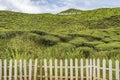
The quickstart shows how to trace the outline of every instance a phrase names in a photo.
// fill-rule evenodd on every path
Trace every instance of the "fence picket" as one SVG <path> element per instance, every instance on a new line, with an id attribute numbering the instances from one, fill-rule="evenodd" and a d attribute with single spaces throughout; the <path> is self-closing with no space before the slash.
<path id="1" fill-rule="evenodd" d="M 44 68 L 45 76 L 45 80 L 48 80 L 48 74 L 47 65 L 47 61 L 48 60 L 44 59 Z"/>
<path id="2" fill-rule="evenodd" d="M 17 80 L 17 60 L 14 60 L 14 80 Z"/>
<path id="3" fill-rule="evenodd" d="M 0 80 L 2 80 L 2 60 L 0 58 Z"/>
<path id="4" fill-rule="evenodd" d="M 119 80 L 119 74 L 120 76 L 119 69 L 119 62 L 120 61 L 116 60 L 116 80 Z"/>
<path id="5" fill-rule="evenodd" d="M 50 66 L 49 64 L 50 68 L 50 80 L 52 80 L 52 74 L 53 76 L 52 69 L 52 59 L 49 60 Z"/>
<path id="6" fill-rule="evenodd" d="M 81 73 L 80 71 L 81 76 L 81 80 L 85 79 L 84 78 L 83 79 L 84 75 L 83 71 L 84 73 L 83 66 L 83 59 L 80 60 L 81 71 L 80 69 Z"/>
<path id="7" fill-rule="evenodd" d="M 7 62 L 5 58 L 4 63 L 4 80 L 7 80 Z"/>
<path id="8" fill-rule="evenodd" d="M 75 74 L 76 76 L 75 75 L 76 80 L 78 80 L 78 59 L 75 59 Z"/>
<path id="9" fill-rule="evenodd" d="M 100 77 L 100 61 L 101 60 L 97 59 L 97 79 L 101 78 Z"/>
<path id="10" fill-rule="evenodd" d="M 10 60 L 9 63 L 9 80 L 12 80 L 12 60 Z"/>
<path id="11" fill-rule="evenodd" d="M 70 59 L 70 80 L 73 80 L 73 61 L 74 60 Z"/>
<path id="12" fill-rule="evenodd" d="M 30 58 L 29 63 L 29 80 L 32 80 L 32 60 Z"/>
<path id="13" fill-rule="evenodd" d="M 35 59 L 34 70 L 34 80 L 37 80 L 37 59 Z"/>
<path id="14" fill-rule="evenodd" d="M 103 59 L 103 80 L 106 80 L 106 61 L 107 60 Z"/>
<path id="15" fill-rule="evenodd" d="M 87 78 L 85 79 L 89 80 L 89 66 L 88 59 L 86 59 L 86 76 Z"/>
<path id="16" fill-rule="evenodd" d="M 57 63 L 58 63 L 57 59 L 55 59 L 55 80 L 58 80 L 58 68 L 56 67 L 58 67 Z"/>
<path id="17" fill-rule="evenodd" d="M 42 60 L 40 60 L 40 80 L 42 80 Z"/>
<path id="18" fill-rule="evenodd" d="M 24 67 L 24 80 L 27 80 L 27 70 L 26 66 L 27 68 L 26 61 L 25 59 L 24 61 L 24 65 L 23 63 Z"/>
<path id="19" fill-rule="evenodd" d="M 96 80 L 96 67 L 95 69 L 96 63 L 94 58 L 93 61 L 93 80 Z"/>
<path id="20" fill-rule="evenodd" d="M 112 80 L 112 62 L 113 61 L 109 60 L 109 80 Z"/>
<path id="21" fill-rule="evenodd" d="M 90 80 L 92 80 L 92 67 L 93 69 L 92 63 L 92 59 L 90 59 L 90 73 L 89 77 L 90 75 Z"/>
<path id="22" fill-rule="evenodd" d="M 68 61 L 69 60 L 65 59 L 65 80 L 68 80 Z"/>
<path id="23" fill-rule="evenodd" d="M 22 60 L 20 60 L 19 63 L 20 75 L 20 80 L 22 80 Z"/>
<path id="24" fill-rule="evenodd" d="M 63 80 L 62 76 L 63 78 L 63 62 L 64 61 L 60 60 L 60 80 Z"/>

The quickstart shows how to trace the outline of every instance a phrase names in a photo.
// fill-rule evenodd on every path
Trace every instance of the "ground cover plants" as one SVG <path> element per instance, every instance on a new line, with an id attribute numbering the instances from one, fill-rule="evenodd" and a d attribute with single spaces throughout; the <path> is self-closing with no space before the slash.
<path id="1" fill-rule="evenodd" d="M 3 59 L 7 58 L 8 59 L 12 58 L 13 59 L 18 59 L 23 58 L 21 59 L 27 58 L 25 59 L 34 58 L 42 59 L 45 58 L 49 59 L 51 58 L 55 59 L 55 58 L 59 59 L 72 58 L 102 58 L 111 59 L 111 58 L 120 60 L 120 12 L 120 8 L 102 8 L 100 9 L 84 11 L 73 9 L 67 10 L 60 13 L 75 12 L 77 11 L 82 13 L 80 14 L 69 15 L 49 14 L 29 14 L 19 13 L 7 11 L 0 11 L 0 58 Z"/>

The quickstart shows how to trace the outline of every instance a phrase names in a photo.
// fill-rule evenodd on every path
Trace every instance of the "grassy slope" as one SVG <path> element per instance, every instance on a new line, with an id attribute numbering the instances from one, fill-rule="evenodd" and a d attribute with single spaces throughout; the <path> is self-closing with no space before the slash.
<path id="1" fill-rule="evenodd" d="M 61 58 L 74 58 L 79 57 L 77 58 L 84 57 L 86 58 L 91 57 L 95 57 L 104 58 L 102 57 L 109 58 L 119 58 L 120 54 L 120 30 L 120 8 L 114 8 L 112 9 L 106 8 L 102 9 L 99 9 L 86 11 L 82 11 L 82 13 L 77 15 L 67 15 L 65 16 L 49 14 L 28 14 L 18 13 L 6 11 L 0 11 L 0 54 L 0 58 L 32 58 Z M 63 11 L 66 12 L 70 12 L 70 10 L 66 10 L 68 11 Z"/>
<path id="2" fill-rule="evenodd" d="M 81 10 L 72 8 L 61 12 L 59 13 L 69 13 L 80 12 L 84 12 Z"/>

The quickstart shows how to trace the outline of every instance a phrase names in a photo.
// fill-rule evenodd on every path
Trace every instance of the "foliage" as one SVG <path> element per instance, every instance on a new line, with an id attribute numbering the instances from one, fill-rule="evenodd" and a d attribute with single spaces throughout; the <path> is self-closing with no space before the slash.
<path id="1" fill-rule="evenodd" d="M 61 59 L 70 58 L 105 58 L 109 59 L 110 58 L 119 59 L 120 54 L 119 56 L 120 50 L 119 52 L 120 46 L 120 8 L 104 8 L 100 9 L 84 11 L 72 9 L 70 9 L 62 12 L 72 12 L 76 11 L 81 12 L 81 14 L 73 15 L 68 15 L 48 14 L 29 14 L 19 13 L 7 11 L 0 11 L 0 58 L 2 59 L 6 58 L 10 59 L 11 58 L 16 59 L 25 58 L 29 59 L 30 58 L 37 58 L 41 59 L 45 58 L 49 59 L 50 58 L 56 59 L 55 58 Z"/>

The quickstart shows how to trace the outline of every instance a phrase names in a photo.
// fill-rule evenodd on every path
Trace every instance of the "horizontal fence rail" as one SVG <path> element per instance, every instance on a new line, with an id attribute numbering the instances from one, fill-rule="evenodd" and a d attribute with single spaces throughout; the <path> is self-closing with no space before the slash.
<path id="1" fill-rule="evenodd" d="M 55 59 L 55 60 L 50 59 L 50 60 L 45 59 L 43 60 L 39 60 L 35 59 L 35 60 L 30 59 L 29 61 L 27 60 L 8 60 L 4 59 L 6 60 L 0 60 L 0 80 L 120 80 L 120 74 L 119 61 L 117 60 L 113 62 L 112 60 L 108 60 L 102 59 L 104 60 L 96 59 L 98 60 L 94 59 L 71 59 L 59 60 Z"/>

